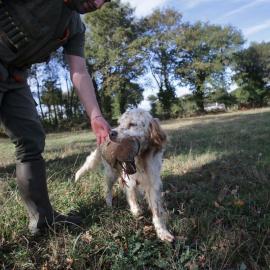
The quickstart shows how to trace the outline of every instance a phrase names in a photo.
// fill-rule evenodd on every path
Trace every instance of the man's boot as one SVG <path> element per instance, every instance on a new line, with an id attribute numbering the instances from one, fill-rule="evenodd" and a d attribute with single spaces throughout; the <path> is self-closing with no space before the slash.
<path id="1" fill-rule="evenodd" d="M 54 223 L 63 222 L 67 224 L 79 224 L 83 217 L 77 216 L 73 216 L 69 217 L 61 215 L 55 211 L 53 209 L 50 203 L 48 193 L 46 181 L 46 177 L 45 160 L 35 160 L 16 164 L 16 171 L 17 179 L 20 195 L 24 204 L 24 205 L 28 212 L 30 219 L 29 225 L 29 229 L 32 233 L 36 233 L 41 229 L 49 226 Z"/>

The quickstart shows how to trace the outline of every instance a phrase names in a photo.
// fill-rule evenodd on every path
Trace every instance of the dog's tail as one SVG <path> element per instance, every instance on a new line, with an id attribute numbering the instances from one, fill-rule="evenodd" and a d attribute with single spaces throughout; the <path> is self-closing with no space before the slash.
<path id="1" fill-rule="evenodd" d="M 93 171 L 97 169 L 101 166 L 102 162 L 101 161 L 101 152 L 99 148 L 97 148 L 94 152 L 90 152 L 92 153 L 87 157 L 85 162 L 81 168 L 76 172 L 75 178 L 75 182 L 78 180 L 85 174 L 89 171 Z"/>

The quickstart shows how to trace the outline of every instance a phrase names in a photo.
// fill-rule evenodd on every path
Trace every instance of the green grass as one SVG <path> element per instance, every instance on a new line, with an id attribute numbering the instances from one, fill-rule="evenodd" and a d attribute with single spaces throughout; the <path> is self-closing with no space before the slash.
<path id="1" fill-rule="evenodd" d="M 54 208 L 66 214 L 80 214 L 85 217 L 82 226 L 69 228 L 61 227 L 51 228 L 44 235 L 32 236 L 27 230 L 28 218 L 19 196 L 15 178 L 14 148 L 7 139 L 0 139 L 0 222 L 0 269 L 170 269 L 269 269 L 270 260 L 270 122 L 270 109 L 257 110 L 166 121 L 162 122 L 162 126 L 170 136 L 171 144 L 165 152 L 162 172 L 164 204 L 169 214 L 167 223 L 170 231 L 177 237 L 172 244 L 158 240 L 151 223 L 151 213 L 144 199 L 139 200 L 144 214 L 138 219 L 131 215 L 124 195 L 119 187 L 115 187 L 112 210 L 106 207 L 104 199 L 104 170 L 89 174 L 77 183 L 73 182 L 75 173 L 91 150 L 95 149 L 95 138 L 93 134 L 85 131 L 55 134 L 48 134 L 45 155 L 47 166 L 49 195 Z"/>

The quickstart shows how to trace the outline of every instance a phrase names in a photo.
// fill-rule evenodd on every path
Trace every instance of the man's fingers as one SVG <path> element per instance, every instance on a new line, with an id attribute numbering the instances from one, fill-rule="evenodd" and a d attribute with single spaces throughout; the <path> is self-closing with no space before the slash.
<path id="1" fill-rule="evenodd" d="M 99 147 L 101 143 L 101 137 L 97 137 L 97 146 Z"/>
<path id="2" fill-rule="evenodd" d="M 97 145 L 99 148 L 100 144 L 103 144 L 107 139 L 107 137 L 97 137 Z"/>
<path id="3" fill-rule="evenodd" d="M 106 140 L 108 138 L 104 137 L 101 137 L 101 144 L 103 144 Z"/>

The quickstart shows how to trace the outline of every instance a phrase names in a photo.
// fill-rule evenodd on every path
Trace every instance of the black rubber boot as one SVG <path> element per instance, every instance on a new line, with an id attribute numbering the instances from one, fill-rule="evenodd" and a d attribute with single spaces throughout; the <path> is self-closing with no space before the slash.
<path id="1" fill-rule="evenodd" d="M 46 181 L 46 177 L 45 160 L 36 160 L 22 163 L 16 163 L 16 171 L 17 179 L 20 195 L 25 207 L 28 212 L 30 220 L 29 225 L 29 230 L 33 233 L 37 233 L 41 229 L 49 226 L 55 223 L 63 222 L 66 224 L 79 224 L 83 218 L 79 216 L 73 216 L 69 217 L 61 215 L 55 211 L 53 209 L 50 203 L 48 193 Z"/>

